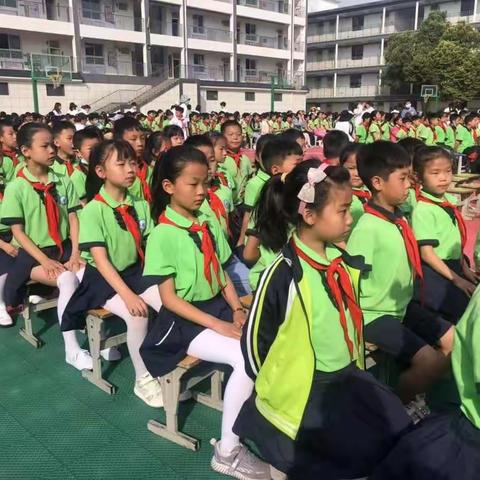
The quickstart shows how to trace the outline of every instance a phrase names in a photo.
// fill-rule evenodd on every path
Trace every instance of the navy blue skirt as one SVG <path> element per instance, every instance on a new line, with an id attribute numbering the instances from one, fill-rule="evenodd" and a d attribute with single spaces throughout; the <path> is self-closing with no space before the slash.
<path id="1" fill-rule="evenodd" d="M 478 480 L 480 476 L 480 431 L 459 410 L 453 413 L 438 415 L 431 415 L 413 427 L 411 431 L 404 435 L 387 457 L 374 471 L 370 480 Z"/>
<path id="2" fill-rule="evenodd" d="M 23 303 L 26 293 L 26 285 L 31 277 L 31 270 L 40 264 L 23 249 L 19 248 L 18 255 L 14 259 L 10 266 L 5 286 L 4 295 L 6 305 L 10 307 L 16 307 Z M 63 254 L 60 256 L 60 250 L 55 246 L 43 248 L 40 250 L 51 259 L 64 263 L 70 259 L 72 250 L 70 239 L 63 241 Z"/>
<path id="3" fill-rule="evenodd" d="M 162 307 L 156 317 L 140 349 L 140 353 L 147 369 L 153 377 L 163 376 L 175 369 L 177 364 L 186 356 L 190 344 L 195 337 L 206 328 L 181 317 L 166 308 Z M 233 321 L 233 312 L 221 294 L 212 299 L 204 301 L 189 302 L 193 305 L 204 312 L 224 321 Z"/>
<path id="4" fill-rule="evenodd" d="M 259 413 L 255 405 L 256 392 L 245 402 L 234 426 L 235 433 L 254 442 L 265 460 L 281 471 L 288 474 L 289 479 L 320 479 L 325 480 L 357 478 L 369 475 L 377 464 L 385 458 L 403 432 L 409 428 L 411 421 L 400 401 L 387 387 L 381 384 L 370 374 L 351 365 L 335 373 L 315 372 L 310 394 L 301 425 L 296 440 L 290 438 L 276 428 Z"/>
<path id="5" fill-rule="evenodd" d="M 87 263 L 82 281 L 68 303 L 62 318 L 61 329 L 63 331 L 76 330 L 84 328 L 85 324 L 86 312 L 91 309 L 100 308 L 111 298 L 117 293 L 97 269 Z M 138 263 L 130 267 L 119 273 L 126 285 L 134 292 L 138 295 L 142 293 L 153 285 L 158 284 L 155 277 L 144 277 L 142 274 L 142 265 Z"/>
<path id="6" fill-rule="evenodd" d="M 450 281 L 426 264 L 422 263 L 424 278 L 423 282 L 418 278 L 415 283 L 415 299 L 423 304 L 427 308 L 439 314 L 446 320 L 454 324 L 458 323 L 468 304 L 469 300 L 467 295 Z M 460 260 L 443 260 L 446 265 L 459 276 L 463 277 L 463 272 Z"/>
<path id="7" fill-rule="evenodd" d="M 4 274 L 9 272 L 15 260 L 15 258 L 6 253 L 4 250 L 0 249 L 0 275 L 4 275 Z M 11 231 L 0 232 L 0 239 L 6 243 L 10 243 L 12 239 L 12 235 Z"/>

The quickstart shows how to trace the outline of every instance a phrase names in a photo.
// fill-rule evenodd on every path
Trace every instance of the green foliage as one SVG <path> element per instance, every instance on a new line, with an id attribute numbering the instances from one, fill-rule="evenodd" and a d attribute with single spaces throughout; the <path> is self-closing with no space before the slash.
<path id="1" fill-rule="evenodd" d="M 413 84 L 418 87 L 422 84 L 438 84 L 442 100 L 467 101 L 480 96 L 480 54 L 480 33 L 470 25 L 464 23 L 452 24 L 446 21 L 445 12 L 433 11 L 422 24 L 418 31 L 395 34 L 389 40 L 385 54 L 386 68 L 384 78 L 385 83 L 395 88 L 408 84 Z"/>

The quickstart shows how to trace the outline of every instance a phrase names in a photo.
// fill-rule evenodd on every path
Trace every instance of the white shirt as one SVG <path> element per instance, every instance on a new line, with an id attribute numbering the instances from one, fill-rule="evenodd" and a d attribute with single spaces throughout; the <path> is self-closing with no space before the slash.
<path id="1" fill-rule="evenodd" d="M 175 125 L 179 126 L 182 130 L 184 134 L 184 138 L 188 138 L 188 122 L 185 118 L 179 119 L 175 116 L 171 119 L 170 123 L 171 125 Z"/>
<path id="2" fill-rule="evenodd" d="M 338 130 L 342 131 L 348 135 L 350 141 L 353 141 L 352 132 L 353 134 L 353 125 L 348 121 L 337 121 L 335 125 L 334 130 Z"/>

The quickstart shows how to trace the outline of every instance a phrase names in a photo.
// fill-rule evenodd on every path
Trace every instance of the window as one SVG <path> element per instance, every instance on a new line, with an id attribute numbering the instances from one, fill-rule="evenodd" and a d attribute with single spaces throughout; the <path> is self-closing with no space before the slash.
<path id="1" fill-rule="evenodd" d="M 17 8 L 17 1 L 15 0 L 0 0 L 0 7 L 6 7 L 13 8 Z"/>
<path id="2" fill-rule="evenodd" d="M 100 20 L 101 18 L 101 9 L 100 0 L 82 0 L 82 16 L 85 18 Z"/>
<path id="3" fill-rule="evenodd" d="M 211 90 L 207 90 L 206 93 L 206 99 L 209 100 L 214 101 L 218 101 L 218 91 Z"/>
<path id="4" fill-rule="evenodd" d="M 361 74 L 354 74 L 350 75 L 350 88 L 361 88 L 362 78 Z"/>
<path id="5" fill-rule="evenodd" d="M 353 45 L 352 48 L 351 56 L 352 60 L 356 60 L 363 59 L 364 48 L 363 45 Z"/>
<path id="6" fill-rule="evenodd" d="M 13 35 L 0 33 L 0 49 L 11 50 L 20 50 L 20 37 L 17 35 Z"/>
<path id="7" fill-rule="evenodd" d="M 193 33 L 201 34 L 205 33 L 204 25 L 203 20 L 204 22 L 204 18 L 203 15 L 194 14 L 192 17 L 193 29 Z"/>
<path id="8" fill-rule="evenodd" d="M 245 61 L 245 67 L 247 71 L 255 71 L 256 74 L 257 67 L 256 60 L 247 58 Z"/>
<path id="9" fill-rule="evenodd" d="M 277 102 L 281 102 L 283 99 L 283 94 L 281 93 L 274 93 L 274 101 Z"/>
<path id="10" fill-rule="evenodd" d="M 85 43 L 85 59 L 87 64 L 104 65 L 104 60 L 103 45 L 101 44 Z"/>
<path id="11" fill-rule="evenodd" d="M 54 88 L 53 84 L 46 84 L 46 95 L 49 96 L 65 96 L 65 90 L 64 85 L 60 85 L 56 88 Z"/>
<path id="12" fill-rule="evenodd" d="M 0 95 L 9 95 L 9 90 L 8 83 L 6 82 L 0 82 Z"/>
<path id="13" fill-rule="evenodd" d="M 473 0 L 461 0 L 461 4 L 460 13 L 461 16 L 468 16 L 473 15 L 474 11 L 474 5 L 475 1 Z"/>
<path id="14" fill-rule="evenodd" d="M 194 54 L 193 57 L 193 69 L 194 73 L 203 73 L 205 70 L 205 66 L 204 55 L 202 54 Z"/>
<path id="15" fill-rule="evenodd" d="M 246 23 L 245 26 L 245 37 L 247 41 L 255 42 L 257 41 L 256 28 L 256 24 Z"/>
<path id="16" fill-rule="evenodd" d="M 352 16 L 352 30 L 355 31 L 362 30 L 364 26 L 364 16 L 362 15 Z"/>
<path id="17" fill-rule="evenodd" d="M 128 11 L 128 3 L 120 2 L 117 4 L 119 12 L 120 11 Z"/>
<path id="18" fill-rule="evenodd" d="M 255 92 L 245 92 L 245 101 L 255 101 Z"/>

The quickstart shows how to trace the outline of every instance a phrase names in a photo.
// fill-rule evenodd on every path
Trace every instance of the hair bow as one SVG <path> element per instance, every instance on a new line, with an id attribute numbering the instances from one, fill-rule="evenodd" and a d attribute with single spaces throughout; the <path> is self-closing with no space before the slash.
<path id="1" fill-rule="evenodd" d="M 327 176 L 324 170 L 329 166 L 327 163 L 323 163 L 317 168 L 309 168 L 307 175 L 307 182 L 303 186 L 297 196 L 300 201 L 298 212 L 299 214 L 303 214 L 305 210 L 307 204 L 314 203 L 315 199 L 315 185 L 323 181 Z"/>

